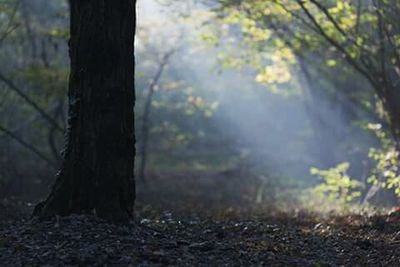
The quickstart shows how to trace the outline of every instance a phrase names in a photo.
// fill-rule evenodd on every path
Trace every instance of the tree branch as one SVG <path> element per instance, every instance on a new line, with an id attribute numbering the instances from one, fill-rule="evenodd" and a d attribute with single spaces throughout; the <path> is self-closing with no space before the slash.
<path id="1" fill-rule="evenodd" d="M 12 81 L 7 78 L 0 72 L 0 80 L 7 85 L 7 87 L 15 92 L 30 105 L 38 112 L 42 115 L 43 119 L 44 118 L 60 132 L 64 132 L 64 129 L 57 123 L 55 119 L 54 119 L 50 116 L 40 107 L 27 95 L 15 85 Z"/>
<path id="2" fill-rule="evenodd" d="M 322 5 L 322 4 L 315 0 L 310 0 L 320 11 L 324 13 L 324 14 L 332 24 L 333 24 L 337 31 L 339 31 L 344 37 L 348 38 L 348 36 L 347 34 L 341 27 L 338 23 L 332 16 L 327 8 Z"/>
<path id="3" fill-rule="evenodd" d="M 14 133 L 9 130 L 1 125 L 0 126 L 0 131 L 4 132 L 7 135 L 15 140 L 21 145 L 29 150 L 40 158 L 46 162 L 55 169 L 57 169 L 57 164 L 50 159 L 32 145 L 26 142 L 21 138 Z"/>
<path id="4" fill-rule="evenodd" d="M 4 32 L 0 38 L 0 46 L 1 46 L 8 35 L 15 30 L 18 26 L 11 27 L 12 22 L 14 19 L 17 12 L 18 7 L 20 4 L 20 0 L 18 0 L 15 4 L 9 21 Z"/>
<path id="5" fill-rule="evenodd" d="M 296 0 L 296 1 L 309 19 L 312 23 L 318 30 L 319 34 L 329 43 L 341 52 L 349 64 L 352 66 L 366 78 L 374 87 L 378 94 L 382 93 L 378 83 L 375 80 L 370 74 L 370 73 L 363 68 L 357 61 L 353 59 L 343 46 L 340 45 L 337 41 L 332 38 L 322 29 L 321 25 L 317 22 L 315 18 L 305 6 L 302 0 Z"/>

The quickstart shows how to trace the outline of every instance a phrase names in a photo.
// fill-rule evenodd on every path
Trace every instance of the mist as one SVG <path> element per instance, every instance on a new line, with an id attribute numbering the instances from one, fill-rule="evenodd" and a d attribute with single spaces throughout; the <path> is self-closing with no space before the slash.
<path id="1" fill-rule="evenodd" d="M 273 25 L 258 23 L 234 9 L 218 10 L 219 4 L 213 1 L 171 1 L 141 0 L 137 3 L 137 23 L 135 42 L 135 127 L 136 139 L 135 178 L 138 183 L 138 202 L 145 206 L 164 193 L 166 200 L 175 199 L 178 194 L 185 194 L 172 206 L 177 207 L 187 198 L 197 197 L 194 202 L 205 203 L 195 211 L 207 210 L 207 200 L 223 209 L 252 206 L 261 193 L 279 203 L 285 202 L 327 183 L 323 175 L 311 173 L 311 169 L 325 170 L 339 181 L 337 187 L 347 192 L 358 191 L 362 196 L 350 203 L 361 202 L 373 186 L 368 179 L 376 177 L 384 180 L 386 170 L 397 168 L 378 159 L 389 159 L 394 147 L 387 110 L 369 81 L 343 61 L 343 56 L 323 42 L 309 44 L 304 40 L 301 49 L 290 48 Z M 47 189 L 54 181 L 56 172 L 62 164 L 69 103 L 67 99 L 69 71 L 68 47 L 69 29 L 69 6 L 65 0 L 46 5 L 43 0 L 25 1 L 22 5 L 10 0 L 2 17 L 5 35 L 1 42 L 1 114 L 2 122 L 0 174 L 1 195 L 20 197 L 31 203 L 44 196 Z M 346 177 L 362 184 L 356 190 L 346 188 Z M 350 168 L 345 171 L 337 169 L 338 164 L 347 162 Z M 285 69 L 272 72 L 276 59 Z M 293 22 L 293 28 L 306 35 L 310 33 Z"/>
<path id="2" fill-rule="evenodd" d="M 267 86 L 255 81 L 256 71 L 250 67 L 221 69 L 218 54 L 226 48 L 221 46 L 199 45 L 200 33 L 194 25 L 170 24 L 176 12 L 154 2 L 147 1 L 138 4 L 142 22 L 151 21 L 157 13 L 158 25 L 167 25 L 158 29 L 159 35 L 149 42 L 148 46 L 157 47 L 162 51 L 167 49 L 161 40 L 167 36 L 172 36 L 181 31 L 185 37 L 178 43 L 179 48 L 168 63 L 169 73 L 176 76 L 165 78 L 181 80 L 194 88 L 194 93 L 211 102 L 216 101 L 218 106 L 206 123 L 214 125 L 222 136 L 232 144 L 232 156 L 238 156 L 245 164 L 251 173 L 278 184 L 292 181 L 300 187 L 306 187 L 318 183 L 318 178 L 310 175 L 310 167 L 331 168 L 344 161 L 350 161 L 353 166 L 349 172 L 356 177 L 361 177 L 363 172 L 362 161 L 367 160 L 368 148 L 376 144 L 376 139 L 353 122 L 372 118 L 360 108 L 353 107 L 351 102 L 337 95 L 333 97 L 318 88 L 318 83 L 314 84 L 312 89 L 306 82 L 303 74 L 298 68 L 292 70 L 292 77 L 296 87 L 306 91 L 316 91 L 313 101 L 319 105 L 311 108 L 305 97 L 298 91 L 291 94 L 287 93 L 288 89 L 283 86 L 273 91 Z M 142 55 L 138 54 L 136 63 L 140 72 Z M 313 77 L 318 77 L 316 70 Z M 205 6 L 197 8 L 206 10 Z M 346 108 L 352 110 L 350 115 Z M 158 116 L 155 111 L 152 116 Z M 139 92 L 138 98 L 143 97 Z M 163 94 L 161 89 L 159 94 Z"/>
<path id="3" fill-rule="evenodd" d="M 26 266 L 400 266 L 400 36 L 400 1 L 298 0 L 139 0 L 135 1 L 63 0 L 1 0 L 0 5 L 0 266 Z"/>

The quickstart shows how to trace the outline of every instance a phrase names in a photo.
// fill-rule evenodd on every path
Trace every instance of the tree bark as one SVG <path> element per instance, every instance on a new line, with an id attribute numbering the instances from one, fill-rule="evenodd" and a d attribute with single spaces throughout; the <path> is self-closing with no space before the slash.
<path id="1" fill-rule="evenodd" d="M 135 194 L 134 176 L 133 175 L 135 150 L 134 125 L 134 42 L 135 20 L 135 0 L 70 0 L 71 17 L 69 49 L 71 64 L 68 95 L 69 99 L 69 115 L 63 164 L 50 194 L 47 199 L 36 206 L 33 216 L 46 217 L 61 215 L 94 213 L 103 218 L 114 221 L 125 221 L 132 217 Z"/>

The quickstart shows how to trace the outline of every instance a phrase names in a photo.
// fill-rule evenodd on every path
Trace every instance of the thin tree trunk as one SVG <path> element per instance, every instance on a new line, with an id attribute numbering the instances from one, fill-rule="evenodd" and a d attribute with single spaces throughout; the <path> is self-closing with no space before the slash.
<path id="1" fill-rule="evenodd" d="M 144 182 L 146 181 L 145 174 L 146 176 L 146 170 L 148 150 L 148 146 L 149 132 L 151 124 L 150 119 L 151 109 L 151 105 L 154 93 L 157 85 L 169 60 L 170 56 L 174 53 L 174 50 L 171 50 L 164 55 L 160 64 L 154 76 L 149 85 L 147 95 L 143 112 L 143 118 L 141 128 L 141 135 L 142 139 L 140 143 L 140 147 L 139 151 L 141 160 L 139 167 L 138 177 Z"/>
<path id="2" fill-rule="evenodd" d="M 71 65 L 71 71 L 69 85 L 69 112 L 67 138 L 63 164 L 56 181 L 48 198 L 36 206 L 33 216 L 47 217 L 58 215 L 68 215 L 72 213 L 94 213 L 103 218 L 114 221 L 125 221 L 132 217 L 135 193 L 133 172 L 135 151 L 133 106 L 134 102 L 134 55 L 135 1 L 125 0 L 71 0 L 71 38 L 69 42 Z"/>
<path id="3" fill-rule="evenodd" d="M 59 131 L 63 132 L 63 127 L 57 123 L 57 121 L 53 118 L 43 109 L 26 94 L 11 81 L 11 80 L 6 77 L 0 72 L 0 81 L 7 85 L 8 88 L 16 93 L 26 102 L 38 112 L 45 119 Z"/>

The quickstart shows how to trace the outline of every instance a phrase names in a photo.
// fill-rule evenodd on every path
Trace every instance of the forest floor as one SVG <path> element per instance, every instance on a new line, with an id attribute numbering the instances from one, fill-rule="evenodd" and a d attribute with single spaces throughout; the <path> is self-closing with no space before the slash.
<path id="1" fill-rule="evenodd" d="M 372 216 L 362 215 L 324 216 L 303 212 L 284 213 L 243 203 L 239 205 L 227 192 L 219 194 L 221 184 L 212 182 L 198 183 L 198 177 L 191 180 L 178 176 L 179 184 L 157 180 L 157 187 L 139 191 L 136 209 L 136 218 L 130 225 L 113 225 L 92 216 L 78 215 L 44 221 L 26 219 L 30 208 L 20 208 L 16 201 L 2 201 L 0 205 L 0 266 L 250 266 L 400 266 L 400 212 Z M 181 188 L 190 183 L 191 187 Z"/>

